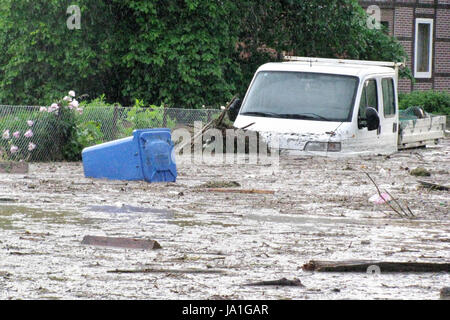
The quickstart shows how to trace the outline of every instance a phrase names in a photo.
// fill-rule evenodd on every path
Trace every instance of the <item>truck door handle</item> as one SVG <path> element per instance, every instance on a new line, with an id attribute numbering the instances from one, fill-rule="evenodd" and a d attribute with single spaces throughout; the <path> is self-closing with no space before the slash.
<path id="1" fill-rule="evenodd" d="M 397 123 L 394 122 L 393 125 L 393 133 L 397 132 Z"/>

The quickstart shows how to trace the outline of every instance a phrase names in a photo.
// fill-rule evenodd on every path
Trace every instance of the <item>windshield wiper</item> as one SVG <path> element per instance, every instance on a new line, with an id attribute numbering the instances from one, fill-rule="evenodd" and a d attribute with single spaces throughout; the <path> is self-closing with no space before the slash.
<path id="1" fill-rule="evenodd" d="M 270 112 L 244 112 L 240 114 L 243 115 L 257 116 L 268 117 L 280 117 L 280 115 L 276 113 Z"/>
<path id="2" fill-rule="evenodd" d="M 320 119 L 326 121 L 332 121 L 332 120 L 317 114 L 313 113 L 306 113 L 302 114 L 281 114 L 277 116 L 284 118 L 301 119 Z"/>
<path id="3" fill-rule="evenodd" d="M 256 112 L 244 112 L 240 114 L 243 115 L 248 115 L 266 117 L 282 118 L 289 119 L 320 119 L 326 121 L 332 121 L 332 120 L 319 115 L 314 113 L 294 114 L 279 114 L 271 112 L 258 112 L 254 111 Z"/>

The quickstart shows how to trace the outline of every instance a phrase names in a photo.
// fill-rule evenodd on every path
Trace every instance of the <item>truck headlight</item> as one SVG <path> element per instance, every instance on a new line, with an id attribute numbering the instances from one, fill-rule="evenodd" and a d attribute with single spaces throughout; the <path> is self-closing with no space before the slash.
<path id="1" fill-rule="evenodd" d="M 318 142 L 310 141 L 305 145 L 304 150 L 304 151 L 308 151 L 333 152 L 340 152 L 341 150 L 341 143 L 339 142 Z"/>

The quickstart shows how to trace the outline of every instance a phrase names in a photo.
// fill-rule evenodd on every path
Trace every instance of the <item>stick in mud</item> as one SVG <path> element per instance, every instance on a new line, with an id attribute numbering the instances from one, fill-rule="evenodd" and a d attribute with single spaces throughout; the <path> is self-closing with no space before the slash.
<path id="1" fill-rule="evenodd" d="M 399 207 L 403 214 L 401 213 L 397 210 L 387 201 L 383 202 L 387 205 L 396 213 L 401 217 L 403 218 L 405 217 L 409 217 L 409 213 L 408 215 L 405 210 L 404 210 L 393 196 L 386 190 L 385 191 L 396 203 Z M 363 171 L 368 177 L 374 185 L 376 188 L 379 195 L 382 199 L 384 199 L 378 186 L 373 179 L 367 172 Z M 412 215 L 413 216 L 414 216 L 409 208 L 408 206 L 408 209 Z"/>

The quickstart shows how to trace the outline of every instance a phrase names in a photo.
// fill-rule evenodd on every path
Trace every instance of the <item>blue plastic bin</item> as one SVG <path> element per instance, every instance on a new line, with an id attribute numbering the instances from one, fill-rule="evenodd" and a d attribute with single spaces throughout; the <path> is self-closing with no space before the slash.
<path id="1" fill-rule="evenodd" d="M 85 177 L 94 178 L 104 178 L 116 180 L 144 180 L 148 182 L 175 182 L 177 175 L 175 160 L 173 157 L 173 150 L 174 146 L 171 137 L 171 133 L 170 129 L 143 129 L 133 131 L 133 136 L 94 146 L 83 149 L 82 154 L 83 165 Z"/>

